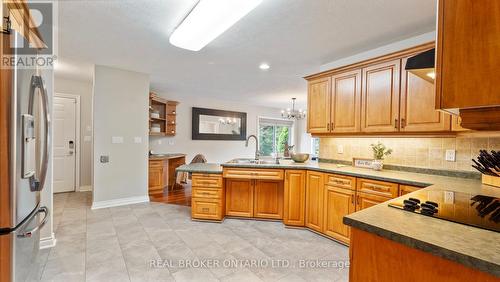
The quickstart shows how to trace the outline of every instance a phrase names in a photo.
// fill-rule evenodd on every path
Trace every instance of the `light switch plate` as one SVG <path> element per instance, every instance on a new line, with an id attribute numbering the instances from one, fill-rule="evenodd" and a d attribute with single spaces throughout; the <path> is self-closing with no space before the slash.
<path id="1" fill-rule="evenodd" d="M 119 144 L 124 143 L 124 140 L 122 136 L 113 136 L 112 139 L 112 143 L 115 144 Z"/>
<path id="2" fill-rule="evenodd" d="M 134 137 L 134 143 L 138 144 L 142 143 L 142 138 L 140 137 Z"/>
<path id="3" fill-rule="evenodd" d="M 337 153 L 339 154 L 343 154 L 344 153 L 344 149 L 343 145 L 338 145 L 337 149 Z"/>
<path id="4" fill-rule="evenodd" d="M 445 160 L 451 162 L 455 162 L 456 158 L 456 150 L 452 150 L 452 149 L 450 150 L 446 150 L 445 156 Z"/>

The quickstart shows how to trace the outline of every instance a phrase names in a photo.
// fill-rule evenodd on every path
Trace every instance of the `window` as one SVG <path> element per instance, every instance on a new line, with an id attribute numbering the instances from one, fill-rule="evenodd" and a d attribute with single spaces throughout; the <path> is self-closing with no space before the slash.
<path id="1" fill-rule="evenodd" d="M 260 152 L 262 156 L 270 156 L 274 153 L 283 154 L 285 148 L 285 144 L 292 145 L 292 135 L 293 121 L 288 121 L 272 119 L 264 118 L 259 118 L 259 136 Z"/>

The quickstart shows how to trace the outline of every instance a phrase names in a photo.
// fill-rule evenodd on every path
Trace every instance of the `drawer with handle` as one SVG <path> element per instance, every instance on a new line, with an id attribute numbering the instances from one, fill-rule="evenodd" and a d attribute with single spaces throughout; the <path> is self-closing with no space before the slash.
<path id="1" fill-rule="evenodd" d="M 381 181 L 358 178 L 357 181 L 357 185 L 356 190 L 360 192 L 388 197 L 393 198 L 398 197 L 398 193 L 399 185 L 395 183 Z"/>
<path id="2" fill-rule="evenodd" d="M 253 179 L 276 180 L 284 180 L 284 170 L 280 169 L 265 169 L 243 168 L 224 168 L 223 174 L 224 178 L 245 179 Z"/>
<path id="3" fill-rule="evenodd" d="M 222 220 L 222 205 L 220 200 L 214 199 L 192 198 L 192 218 L 196 219 L 217 220 Z"/>
<path id="4" fill-rule="evenodd" d="M 355 190 L 356 186 L 356 179 L 355 177 L 343 176 L 331 174 L 326 174 L 325 184 L 337 187 L 346 189 Z"/>
<path id="5" fill-rule="evenodd" d="M 193 186 L 192 191 L 192 197 L 199 198 L 204 198 L 221 199 L 222 197 L 222 189 L 210 189 Z"/>
<path id="6" fill-rule="evenodd" d="M 223 183 L 222 176 L 219 174 L 193 174 L 192 179 L 192 186 L 194 187 L 215 188 L 221 188 Z"/>

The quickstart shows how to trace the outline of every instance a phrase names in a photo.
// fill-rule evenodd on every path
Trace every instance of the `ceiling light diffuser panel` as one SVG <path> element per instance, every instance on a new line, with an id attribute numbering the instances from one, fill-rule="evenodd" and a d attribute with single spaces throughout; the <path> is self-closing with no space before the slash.
<path id="1" fill-rule="evenodd" d="M 172 45 L 185 49 L 193 51 L 199 51 L 209 43 L 223 33 L 238 21 L 260 4 L 263 0 L 200 0 L 199 2 L 178 27 L 174 31 L 169 40 Z"/>

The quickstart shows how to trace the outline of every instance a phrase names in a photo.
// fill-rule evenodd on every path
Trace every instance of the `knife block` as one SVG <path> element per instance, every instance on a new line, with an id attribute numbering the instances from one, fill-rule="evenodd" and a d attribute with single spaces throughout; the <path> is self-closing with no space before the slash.
<path id="1" fill-rule="evenodd" d="M 500 187 L 500 177 L 496 176 L 484 175 L 483 173 L 482 178 L 482 183 L 488 185 L 498 187 Z"/>

